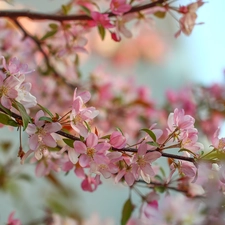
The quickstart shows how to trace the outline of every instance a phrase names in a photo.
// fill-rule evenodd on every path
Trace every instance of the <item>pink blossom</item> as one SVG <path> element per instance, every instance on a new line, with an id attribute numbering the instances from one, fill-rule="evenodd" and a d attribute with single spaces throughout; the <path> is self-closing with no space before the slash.
<path id="1" fill-rule="evenodd" d="M 101 184 L 100 177 L 99 175 L 94 176 L 96 177 L 86 176 L 86 178 L 82 181 L 81 186 L 84 191 L 87 191 L 92 192 L 96 190 L 99 184 Z"/>
<path id="2" fill-rule="evenodd" d="M 115 148 L 121 149 L 125 147 L 126 145 L 126 139 L 122 134 L 121 132 L 117 131 L 116 131 L 111 134 L 109 143 Z"/>
<path id="3" fill-rule="evenodd" d="M 84 124 L 85 120 L 87 122 L 92 119 L 98 115 L 98 111 L 93 107 L 84 108 L 84 103 L 81 97 L 79 96 L 75 98 L 75 99 L 73 102 L 73 107 L 72 111 L 70 115 L 71 126 L 77 133 L 86 138 L 88 134 L 88 131 L 85 125 Z"/>
<path id="4" fill-rule="evenodd" d="M 12 105 L 12 100 L 17 98 L 16 97 L 18 96 L 18 92 L 16 89 L 17 85 L 19 85 L 20 81 L 16 77 L 12 76 L 5 77 L 7 76 L 1 72 L 0 73 L 0 94 L 1 104 L 6 108 L 11 109 Z"/>
<path id="5" fill-rule="evenodd" d="M 21 221 L 18 219 L 14 219 L 14 216 L 15 212 L 14 212 L 10 213 L 10 214 L 8 218 L 7 225 L 22 225 Z"/>
<path id="6" fill-rule="evenodd" d="M 119 171 L 115 178 L 115 182 L 118 183 L 122 178 L 123 176 L 128 186 L 132 186 L 133 185 L 135 180 L 135 176 L 133 170 L 131 166 L 126 167 L 128 168 L 123 168 L 123 169 Z"/>
<path id="7" fill-rule="evenodd" d="M 98 143 L 98 138 L 96 134 L 90 133 L 87 138 L 86 141 L 86 146 L 83 142 L 79 141 L 75 141 L 74 144 L 74 148 L 76 152 L 77 153 L 81 154 L 79 158 L 79 164 L 83 167 L 89 166 L 90 162 L 94 162 L 98 164 L 104 161 L 106 152 L 111 146 L 107 143 L 106 142 L 102 143 Z"/>
<path id="8" fill-rule="evenodd" d="M 111 0 L 110 7 L 111 11 L 115 14 L 117 15 L 121 15 L 126 12 L 127 12 L 132 8 L 131 5 L 126 3 L 126 0 Z"/>
<path id="9" fill-rule="evenodd" d="M 189 36 L 191 33 L 195 25 L 195 22 L 197 18 L 197 14 L 195 13 L 188 13 L 186 14 L 180 18 L 179 22 L 180 26 L 180 30 L 175 33 L 175 37 L 177 38 L 181 33 L 182 31 L 185 35 Z"/>
<path id="10" fill-rule="evenodd" d="M 199 1 L 190 4 L 185 7 L 185 6 L 180 7 L 179 11 L 185 14 L 180 18 L 179 22 L 180 26 L 180 30 L 175 34 L 175 37 L 178 37 L 181 33 L 182 31 L 186 36 L 190 35 L 194 27 L 197 16 L 196 12 L 198 8 L 202 6 L 205 3 L 201 1 L 203 0 L 197 0 Z"/>
<path id="11" fill-rule="evenodd" d="M 132 167 L 133 167 L 136 180 L 140 179 L 139 178 L 140 175 L 144 181 L 148 183 L 150 183 L 150 177 L 152 177 L 155 175 L 154 171 L 151 166 L 151 163 L 160 157 L 161 157 L 161 153 L 157 151 L 145 153 L 147 152 L 147 144 L 143 142 L 139 147 L 138 150 L 137 154 L 135 154 L 132 160 Z"/>
<path id="12" fill-rule="evenodd" d="M 204 149 L 204 145 L 202 143 L 198 142 L 197 143 L 198 137 L 198 133 L 197 129 L 193 128 L 183 132 L 181 138 L 180 136 L 181 142 L 181 148 L 190 150 L 191 151 L 195 153 L 196 152 L 200 150 L 200 149 Z"/>
<path id="13" fill-rule="evenodd" d="M 73 101 L 74 101 L 78 98 L 76 97 L 80 97 L 82 99 L 83 103 L 84 104 L 85 104 L 91 99 L 91 95 L 90 92 L 86 91 L 80 92 L 82 93 L 77 94 L 77 88 L 75 88 L 73 97 Z"/>
<path id="14" fill-rule="evenodd" d="M 185 161 L 180 161 L 180 163 L 179 172 L 184 175 L 191 178 L 195 177 L 197 170 L 196 166 L 193 163 Z"/>
<path id="15" fill-rule="evenodd" d="M 113 28 L 115 26 L 111 24 L 107 14 L 100 13 L 96 11 L 92 11 L 94 12 L 91 12 L 91 16 L 93 20 L 88 22 L 88 24 L 90 27 L 97 26 L 101 26 L 107 29 L 109 28 Z"/>
<path id="16" fill-rule="evenodd" d="M 38 160 L 42 158 L 42 155 L 44 151 L 44 149 L 47 149 L 47 147 L 56 147 L 57 144 L 56 143 L 55 139 L 53 137 L 52 133 L 59 131 L 62 127 L 60 123 L 56 122 L 50 123 L 45 123 L 45 121 L 39 119 L 44 116 L 44 112 L 41 110 L 37 112 L 37 113 L 34 120 L 34 124 L 28 124 L 26 131 L 30 136 L 29 139 L 29 145 L 31 149 L 36 151 L 35 155 Z M 44 148 L 41 147 L 44 146 Z"/>
<path id="17" fill-rule="evenodd" d="M 39 160 L 35 169 L 35 175 L 38 177 L 44 176 L 48 175 L 51 171 L 59 172 L 61 170 L 60 168 L 63 162 L 63 160 L 60 155 L 55 152 L 49 152 L 49 154 L 41 159 L 42 160 Z M 32 160 L 34 161 L 37 159 L 35 158 Z"/>
<path id="18" fill-rule="evenodd" d="M 122 17 L 117 17 L 116 19 L 115 26 L 115 30 L 113 31 L 111 31 L 111 36 L 113 40 L 117 42 L 121 41 L 121 35 L 119 34 L 123 34 L 125 37 L 130 38 L 132 37 L 132 35 L 131 31 L 124 25 L 128 22 L 133 19 L 135 19 L 135 16 L 133 15 L 126 15 Z"/>
<path id="19" fill-rule="evenodd" d="M 118 172 L 119 170 L 118 166 L 117 166 L 113 163 L 113 159 L 112 161 L 107 157 L 106 157 L 102 159 L 102 161 L 97 163 L 93 162 L 90 163 L 90 172 L 97 174 L 102 174 L 106 180 L 107 179 L 110 178 L 112 174 L 114 174 Z"/>
<path id="20" fill-rule="evenodd" d="M 220 150 L 225 150 L 225 138 L 221 138 L 217 137 L 219 136 L 220 129 L 218 128 L 215 132 L 212 139 L 212 143 L 214 148 Z"/>
<path id="21" fill-rule="evenodd" d="M 18 96 L 16 98 L 17 101 L 21 103 L 24 107 L 28 109 L 29 108 L 33 107 L 37 105 L 36 97 L 33 96 L 30 92 L 32 86 L 31 83 L 27 82 L 24 82 L 26 83 L 22 83 L 17 89 L 18 93 Z"/>
<path id="22" fill-rule="evenodd" d="M 179 129 L 188 129 L 193 128 L 195 120 L 194 118 L 189 115 L 185 115 L 185 113 L 183 109 L 177 109 L 177 107 L 174 111 L 174 113 L 170 113 L 169 117 L 168 118 L 168 125 L 169 129 L 171 132 L 178 128 Z"/>
<path id="23" fill-rule="evenodd" d="M 28 70 L 28 65 L 26 64 L 21 63 L 17 58 L 18 57 L 14 57 L 10 59 L 8 65 L 6 63 L 5 57 L 1 56 L 1 57 L 3 60 L 3 66 L 6 71 L 8 75 L 13 75 L 20 76 L 22 74 L 27 74 L 32 72 L 35 70 Z"/>

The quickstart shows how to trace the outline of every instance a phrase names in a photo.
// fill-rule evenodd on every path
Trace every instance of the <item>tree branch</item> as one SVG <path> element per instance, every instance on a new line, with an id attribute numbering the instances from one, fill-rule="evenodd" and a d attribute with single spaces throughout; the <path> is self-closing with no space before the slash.
<path id="1" fill-rule="evenodd" d="M 85 21 L 92 20 L 92 18 L 90 16 L 86 15 L 58 15 L 45 13 L 41 13 L 28 11 L 19 11 L 5 10 L 1 10 L 0 13 L 0 17 L 4 17 L 12 19 L 16 19 L 19 17 L 25 17 L 34 20 L 51 20 L 60 22 L 65 21 Z M 165 3 L 167 0 L 158 0 L 158 1 L 143 5 L 132 7 L 131 10 L 125 13 L 124 14 L 124 15 L 142 11 L 143 10 L 144 10 L 157 6 L 157 5 Z M 107 13 L 109 17 L 114 17 L 118 16 L 111 12 Z"/>
<path id="2" fill-rule="evenodd" d="M 190 157 L 188 157 L 177 155 L 161 152 L 159 148 L 158 148 L 154 150 L 149 150 L 146 152 L 153 152 L 157 151 L 161 153 L 162 155 L 162 157 L 178 159 L 179 160 L 190 161 L 188 162 L 196 163 L 196 160 L 194 158 Z M 56 132 L 56 133 L 62 136 L 75 141 L 79 141 L 81 140 L 77 137 L 73 135 L 67 133 L 61 130 L 59 131 Z M 137 151 L 137 149 L 135 148 L 124 148 L 120 149 L 112 147 L 113 152 L 114 151 L 125 152 L 131 152 L 136 153 Z M 11 112 L 11 117 L 22 120 L 22 118 L 21 116 L 16 114 L 16 113 Z M 0 107 L 0 112 L 1 110 L 4 114 L 5 112 L 1 109 Z"/>
<path id="3" fill-rule="evenodd" d="M 73 85 L 69 84 L 65 78 L 57 71 L 56 70 L 51 64 L 48 56 L 42 47 L 42 43 L 34 36 L 29 33 L 16 18 L 10 18 L 13 23 L 21 30 L 24 36 L 24 40 L 26 38 L 30 38 L 35 44 L 37 47 L 39 51 L 43 55 L 45 63 L 48 69 L 49 69 L 53 72 L 53 76 L 58 79 L 58 80 L 63 82 L 63 83 L 67 85 L 73 89 L 76 88 Z"/>

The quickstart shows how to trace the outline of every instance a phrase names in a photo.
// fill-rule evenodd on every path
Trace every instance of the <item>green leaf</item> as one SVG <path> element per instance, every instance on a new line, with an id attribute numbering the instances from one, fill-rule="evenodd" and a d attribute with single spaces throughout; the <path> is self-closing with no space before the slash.
<path id="1" fill-rule="evenodd" d="M 145 128 L 140 130 L 143 131 L 147 133 L 152 139 L 155 143 L 156 141 L 156 137 L 154 133 L 155 132 L 150 131 L 152 130 L 146 129 Z"/>
<path id="2" fill-rule="evenodd" d="M 125 203 L 123 207 L 122 213 L 121 224 L 122 225 L 126 225 L 126 224 L 130 217 L 134 209 L 134 205 L 132 203 L 130 197 Z"/>
<path id="3" fill-rule="evenodd" d="M 26 110 L 22 104 L 16 101 L 14 101 L 13 106 L 19 111 L 22 118 L 23 124 L 23 131 L 27 128 L 29 121 L 30 123 L 32 122 L 30 117 L 27 113 Z"/>
<path id="4" fill-rule="evenodd" d="M 163 12 L 159 11 L 155 13 L 154 12 L 154 16 L 158 17 L 158 18 L 162 19 L 166 16 L 166 12 Z"/>
<path id="5" fill-rule="evenodd" d="M 74 140 L 68 139 L 63 139 L 63 140 L 69 147 L 73 148 L 74 146 L 73 147 Z"/>
<path id="6" fill-rule="evenodd" d="M 162 186 L 157 186 L 159 187 L 154 187 L 155 191 L 159 192 L 160 193 L 164 193 L 166 189 L 166 188 Z"/>
<path id="7" fill-rule="evenodd" d="M 58 30 L 58 24 L 52 23 L 50 23 L 49 26 L 52 30 Z"/>
<path id="8" fill-rule="evenodd" d="M 124 136 L 124 134 L 122 130 L 118 127 L 115 129 L 118 131 Z"/>
<path id="9" fill-rule="evenodd" d="M 165 182 L 164 181 L 161 177 L 162 176 L 156 175 L 153 177 L 161 182 Z"/>
<path id="10" fill-rule="evenodd" d="M 48 122 L 52 122 L 52 119 L 50 117 L 42 116 L 44 117 L 40 117 L 39 120 L 48 121 Z"/>
<path id="11" fill-rule="evenodd" d="M 100 138 L 102 139 L 110 139 L 110 135 L 106 135 L 102 137 Z"/>
<path id="12" fill-rule="evenodd" d="M 87 7 L 84 6 L 80 6 L 82 9 L 86 14 L 86 15 L 90 16 L 91 12 L 90 11 Z"/>
<path id="13" fill-rule="evenodd" d="M 18 127 L 18 126 L 17 122 L 12 119 L 7 115 L 2 113 L 0 113 L 0 123 L 6 125 L 17 127 Z"/>
<path id="14" fill-rule="evenodd" d="M 70 4 L 66 5 L 62 5 L 62 10 L 65 15 L 66 15 L 70 12 L 71 8 L 72 8 Z"/>
<path id="15" fill-rule="evenodd" d="M 146 142 L 146 144 L 157 147 L 159 147 L 159 144 L 155 142 L 151 141 L 152 142 Z"/>
<path id="16" fill-rule="evenodd" d="M 89 132 L 91 132 L 91 129 L 89 125 L 85 120 L 84 122 Z"/>
<path id="17" fill-rule="evenodd" d="M 52 31 L 48 31 L 40 40 L 42 41 L 45 40 L 50 37 L 54 36 L 57 32 L 57 30 L 50 30 Z"/>
<path id="18" fill-rule="evenodd" d="M 163 168 L 161 167 L 160 166 L 160 170 L 164 178 L 165 176 L 166 178 L 166 174 Z"/>
<path id="19" fill-rule="evenodd" d="M 38 105 L 39 107 L 51 117 L 54 117 L 52 113 L 46 108 L 42 106 L 39 104 Z"/>
<path id="20" fill-rule="evenodd" d="M 4 111 L 6 114 L 11 115 L 12 114 L 11 111 L 0 104 L 0 110 L 1 108 L 3 112 Z"/>
<path id="21" fill-rule="evenodd" d="M 104 40 L 105 36 L 105 30 L 103 26 L 98 26 L 98 31 L 102 40 Z"/>

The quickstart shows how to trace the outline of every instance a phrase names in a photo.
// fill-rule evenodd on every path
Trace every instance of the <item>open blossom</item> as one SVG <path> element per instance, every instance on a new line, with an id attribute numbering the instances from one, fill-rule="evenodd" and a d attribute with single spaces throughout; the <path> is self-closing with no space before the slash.
<path id="1" fill-rule="evenodd" d="M 139 146 L 137 154 L 135 154 L 132 160 L 132 165 L 134 172 L 136 180 L 138 180 L 140 176 L 141 176 L 144 181 L 148 183 L 150 183 L 150 177 L 152 177 L 155 175 L 154 171 L 151 166 L 151 163 L 160 157 L 161 157 L 161 153 L 157 151 L 153 152 L 148 152 L 147 154 L 147 144 L 143 142 L 143 143 Z"/>
<path id="2" fill-rule="evenodd" d="M 224 152 L 225 148 L 225 138 L 221 138 L 217 137 L 219 136 L 220 129 L 217 129 L 214 134 L 212 140 L 213 147 L 219 150 L 223 150 Z"/>
<path id="3" fill-rule="evenodd" d="M 119 171 L 115 178 L 115 182 L 117 183 L 124 177 L 125 180 L 128 186 L 132 186 L 133 185 L 135 181 L 135 177 L 133 169 L 130 163 L 129 165 L 128 163 L 127 167 L 125 167 Z"/>
<path id="4" fill-rule="evenodd" d="M 183 176 L 187 176 L 187 177 L 191 178 L 195 177 L 197 170 L 196 166 L 192 163 L 191 162 L 183 161 L 179 160 L 177 164 L 173 163 L 170 165 L 171 173 L 172 175 L 176 170 L 177 168 L 179 173 L 179 174 Z"/>
<path id="5" fill-rule="evenodd" d="M 180 30 L 175 34 L 175 37 L 178 37 L 181 33 L 182 31 L 186 36 L 190 35 L 196 23 L 195 22 L 197 18 L 197 14 L 196 12 L 198 8 L 204 4 L 205 3 L 201 1 L 203 0 L 198 0 L 197 2 L 189 4 L 190 5 L 185 6 L 181 6 L 179 10 L 179 12 L 183 13 L 184 15 L 180 18 L 179 22 L 180 26 Z"/>
<path id="6" fill-rule="evenodd" d="M 41 146 L 54 147 L 57 145 L 55 140 L 53 137 L 52 133 L 59 131 L 62 127 L 60 123 L 56 122 L 50 123 L 45 123 L 45 121 L 39 119 L 44 116 L 44 112 L 41 110 L 37 112 L 37 113 L 34 120 L 34 124 L 28 124 L 26 131 L 30 136 L 29 139 L 29 145 L 31 150 L 34 150 L 39 152 L 40 154 L 40 157 L 35 157 L 38 159 L 42 158 L 42 151 L 40 152 Z"/>
<path id="7" fill-rule="evenodd" d="M 90 172 L 97 174 L 102 174 L 106 180 L 107 179 L 110 178 L 112 174 L 114 174 L 118 172 L 119 170 L 118 166 L 115 165 L 115 162 L 118 161 L 122 154 L 118 152 L 111 152 L 107 154 L 106 157 L 102 158 L 102 161 L 97 162 L 99 163 L 93 162 L 91 162 L 90 167 Z"/>
<path id="8" fill-rule="evenodd" d="M 183 109 L 177 109 L 177 107 L 174 111 L 174 113 L 170 113 L 168 119 L 167 123 L 168 125 L 168 132 L 169 134 L 173 133 L 173 137 L 175 141 L 176 138 L 179 142 L 180 141 L 186 137 L 187 139 L 189 136 L 189 139 L 183 142 L 183 145 L 187 144 L 191 139 L 190 140 L 189 132 L 192 133 L 193 133 L 195 119 L 191 116 L 189 115 L 185 115 L 185 113 Z M 192 138 L 193 138 L 194 141 L 194 135 Z M 186 133 L 186 134 L 183 133 L 187 132 Z"/>
<path id="9" fill-rule="evenodd" d="M 186 130 L 193 128 L 194 126 L 195 119 L 191 116 L 189 115 L 185 115 L 185 113 L 183 109 L 177 109 L 177 107 L 174 111 L 174 113 L 170 113 L 169 117 L 168 118 L 168 126 L 170 131 L 173 132 L 176 128 Z"/>
<path id="10" fill-rule="evenodd" d="M 4 57 L 2 55 L 1 57 L 3 61 L 3 66 L 6 71 L 7 74 L 9 75 L 20 76 L 22 74 L 27 74 L 33 72 L 33 70 L 29 70 L 28 67 L 28 65 L 26 64 L 21 63 L 17 58 L 18 57 L 14 57 L 10 59 L 8 64 L 7 66 L 6 61 Z"/>
<path id="11" fill-rule="evenodd" d="M 81 154 L 79 158 L 79 164 L 83 167 L 89 166 L 89 165 L 91 162 L 100 163 L 104 161 L 106 152 L 111 146 L 111 145 L 105 142 L 101 143 L 98 143 L 98 138 L 96 134 L 90 133 L 87 138 L 86 141 L 86 146 L 83 142 L 79 141 L 75 141 L 74 144 L 74 148 L 77 153 Z"/>
<path id="12" fill-rule="evenodd" d="M 88 134 L 88 131 L 86 127 L 84 122 L 89 122 L 87 121 L 91 120 L 98 115 L 98 111 L 93 107 L 83 108 L 84 103 L 81 97 L 78 96 L 74 101 L 73 103 L 73 107 L 72 111 L 70 115 L 71 126 L 77 133 L 86 138 Z"/>
<path id="13" fill-rule="evenodd" d="M 126 0 L 111 0 L 110 7 L 111 11 L 115 14 L 117 15 L 121 15 L 126 12 L 127 12 L 132 8 L 131 5 L 130 5 L 126 3 Z"/>
<path id="14" fill-rule="evenodd" d="M 11 109 L 12 105 L 12 100 L 16 99 L 18 95 L 18 91 L 16 89 L 17 86 L 20 82 L 20 80 L 13 76 L 6 77 L 6 75 L 1 72 L 0 73 L 0 96 L 1 104 L 6 108 Z"/>
<path id="15" fill-rule="evenodd" d="M 181 148 L 191 150 L 189 151 L 196 152 L 200 150 L 200 149 L 204 149 L 204 145 L 202 143 L 198 142 L 197 143 L 198 137 L 198 133 L 197 129 L 193 128 L 191 129 L 187 130 L 189 131 L 185 131 L 182 133 L 181 140 L 182 140 L 181 143 Z"/>
<path id="16" fill-rule="evenodd" d="M 18 95 L 16 99 L 19 102 L 26 108 L 30 108 L 36 106 L 37 104 L 36 96 L 35 98 L 30 92 L 32 84 L 28 82 L 24 82 L 26 83 L 22 83 L 18 88 L 17 86 Z"/>

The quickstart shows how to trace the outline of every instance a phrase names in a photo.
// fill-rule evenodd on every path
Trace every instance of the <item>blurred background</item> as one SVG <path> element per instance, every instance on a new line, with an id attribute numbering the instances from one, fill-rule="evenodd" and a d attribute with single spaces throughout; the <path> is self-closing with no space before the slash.
<path id="1" fill-rule="evenodd" d="M 156 25 L 154 29 L 146 29 L 146 25 L 142 26 L 138 33 L 133 32 L 134 37 L 130 39 L 125 39 L 120 43 L 113 43 L 108 36 L 102 44 L 97 35 L 93 35 L 93 39 L 89 41 L 89 56 L 82 56 L 81 65 L 81 69 L 82 73 L 87 75 L 92 71 L 98 67 L 104 68 L 104 70 L 124 76 L 135 75 L 138 83 L 148 85 L 151 91 L 151 95 L 159 104 L 163 103 L 166 89 L 180 89 L 185 85 L 195 82 L 206 84 L 224 81 L 225 57 L 225 30 L 224 26 L 225 18 L 224 10 L 225 4 L 224 0 L 214 0 L 208 2 L 198 10 L 198 17 L 197 22 L 205 23 L 201 25 L 196 25 L 191 35 L 187 37 L 182 34 L 179 38 L 175 39 L 174 34 L 179 28 L 179 24 L 171 15 L 167 15 L 166 19 L 161 20 L 154 18 Z M 13 163 L 18 164 L 18 170 L 12 172 L 13 176 L 9 184 L 8 188 L 15 198 L 10 193 L 0 189 L 0 223 L 3 225 L 11 211 L 15 211 L 17 217 L 21 218 L 26 223 L 31 220 L 40 218 L 43 214 L 46 206 L 42 203 L 46 200 L 51 204 L 56 205 L 56 211 L 61 209 L 60 202 L 68 206 L 68 209 L 86 218 L 90 217 L 93 213 L 97 213 L 100 218 L 112 218 L 117 225 L 121 216 L 122 205 L 128 197 L 128 193 L 127 188 L 122 185 L 116 185 L 111 181 L 103 181 L 105 185 L 100 185 L 96 191 L 92 193 L 83 192 L 80 187 L 80 180 L 70 173 L 66 176 L 61 173 L 59 177 L 60 182 L 65 183 L 71 191 L 69 196 L 61 200 L 57 199 L 62 190 L 54 189 L 54 180 L 50 183 L 44 178 L 34 178 L 34 166 L 30 165 L 25 167 L 20 166 L 19 159 L 13 154 L 7 155 Z M 41 0 L 37 1 L 31 0 L 15 1 L 11 5 L 3 2 L 0 5 L 1 9 L 7 8 L 18 9 L 30 9 L 45 12 L 54 12 L 63 3 L 68 1 L 52 0 Z M 0 128 L 0 142 L 2 147 L 15 137 L 13 145 L 5 147 L 18 150 L 19 143 L 19 139 L 17 131 L 12 131 L 7 128 Z M 18 171 L 27 171 L 29 175 L 24 175 L 23 180 L 31 180 L 31 182 L 19 182 L 19 185 L 14 182 L 18 176 Z M 176 5 L 187 4 L 192 1 L 180 1 L 173 3 Z M 7 154 L 3 153 L 0 159 L 0 163 L 3 164 Z M 23 135 L 24 143 L 26 143 L 26 135 Z"/>

